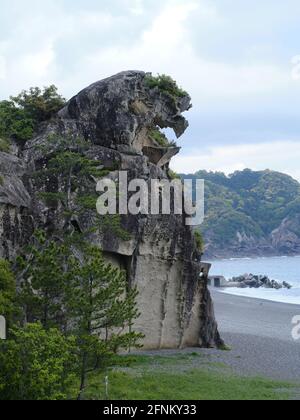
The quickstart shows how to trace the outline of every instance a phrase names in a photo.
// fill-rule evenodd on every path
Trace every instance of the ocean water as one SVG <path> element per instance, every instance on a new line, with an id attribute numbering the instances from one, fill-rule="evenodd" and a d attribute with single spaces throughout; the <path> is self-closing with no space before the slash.
<path id="1" fill-rule="evenodd" d="M 278 291 L 271 289 L 237 289 L 239 288 L 221 289 L 226 293 L 249 297 L 257 298 L 274 301 L 300 305 L 300 256 L 296 257 L 275 257 L 271 258 L 237 259 L 211 261 L 212 264 L 211 275 L 223 275 L 227 280 L 235 276 L 237 276 L 250 273 L 256 275 L 266 275 L 272 279 L 282 282 L 285 281 L 291 284 L 294 287 L 290 290 L 283 289 Z"/>

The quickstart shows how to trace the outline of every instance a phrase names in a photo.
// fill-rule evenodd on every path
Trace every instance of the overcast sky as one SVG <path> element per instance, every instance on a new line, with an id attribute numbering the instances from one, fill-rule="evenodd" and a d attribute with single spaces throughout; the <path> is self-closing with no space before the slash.
<path id="1" fill-rule="evenodd" d="M 289 173 L 300 181 L 300 64 L 300 43 L 299 39 L 300 15 L 300 0 L 54 0 L 0 0 L 0 100 L 31 86 L 56 84 L 63 95 L 69 98 L 83 88 L 93 82 L 123 70 L 134 69 L 170 74 L 192 95 L 194 108 L 187 115 L 191 126 L 179 142 L 183 149 L 181 155 L 174 160 L 173 169 L 182 172 L 192 172 L 200 169 L 221 170 L 228 173 L 247 167 L 254 169 L 272 169 Z"/>

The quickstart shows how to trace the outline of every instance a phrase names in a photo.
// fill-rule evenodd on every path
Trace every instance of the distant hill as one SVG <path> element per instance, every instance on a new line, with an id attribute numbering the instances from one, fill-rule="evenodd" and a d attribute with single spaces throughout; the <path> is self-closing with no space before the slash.
<path id="1" fill-rule="evenodd" d="M 256 172 L 247 169 L 228 176 L 222 173 L 202 171 L 192 175 L 180 175 L 183 177 L 205 179 L 205 201 L 206 215 L 205 222 L 201 227 L 206 245 L 206 256 L 219 258 L 279 255 L 300 255 L 300 184 L 290 176 L 269 170 Z"/>

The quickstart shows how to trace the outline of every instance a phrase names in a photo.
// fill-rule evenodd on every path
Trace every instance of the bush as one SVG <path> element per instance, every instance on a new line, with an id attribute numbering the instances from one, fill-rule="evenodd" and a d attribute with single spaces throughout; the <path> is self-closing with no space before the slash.
<path id="1" fill-rule="evenodd" d="M 195 231 L 195 238 L 197 247 L 200 252 L 203 253 L 205 248 L 204 240 L 202 235 L 199 231 Z"/>
<path id="2" fill-rule="evenodd" d="M 17 96 L 0 102 L 0 136 L 5 139 L 13 138 L 15 140 L 24 142 L 30 139 L 33 135 L 34 131 L 39 123 L 46 121 L 53 117 L 65 104 L 65 99 L 57 93 L 57 88 L 53 85 L 49 87 L 45 87 L 43 90 L 37 87 L 28 89 L 30 91 L 23 91 Z"/>
<path id="3" fill-rule="evenodd" d="M 29 324 L 23 329 L 14 329 L 11 333 L 12 339 L 0 342 L 0 400 L 62 400 L 68 397 L 69 388 L 74 380 L 74 367 L 76 364 L 72 355 L 75 353 L 74 340 L 72 337 L 66 339 L 57 329 L 44 330 L 40 324 Z"/>
<path id="4" fill-rule="evenodd" d="M 0 315 L 4 315 L 9 325 L 11 322 L 13 317 L 16 313 L 17 309 L 15 305 L 16 285 L 15 279 L 13 274 L 11 270 L 10 264 L 7 260 L 0 259 Z"/>
<path id="5" fill-rule="evenodd" d="M 177 147 L 177 146 L 176 142 L 172 141 L 170 142 L 164 133 L 163 133 L 157 128 L 150 130 L 150 132 L 149 134 L 151 139 L 152 139 L 159 144 L 159 146 L 167 148 L 168 147 Z"/>
<path id="6" fill-rule="evenodd" d="M 4 139 L 0 138 L 0 152 L 4 152 L 7 153 L 10 151 L 10 144 L 8 140 L 6 139 Z"/>
<path id="7" fill-rule="evenodd" d="M 5 139 L 13 138 L 20 141 L 27 141 L 32 137 L 34 128 L 34 120 L 26 113 L 24 109 L 18 108 L 13 101 L 2 101 L 0 104 L 0 136 Z"/>
<path id="8" fill-rule="evenodd" d="M 30 88 L 29 91 L 22 91 L 19 95 L 15 97 L 11 97 L 11 99 L 16 106 L 25 111 L 26 115 L 28 115 L 35 123 L 39 123 L 50 119 L 65 105 L 66 101 L 62 96 L 58 94 L 58 90 L 56 86 L 52 85 L 43 89 L 43 90 L 37 87 Z"/>
<path id="9" fill-rule="evenodd" d="M 156 77 L 148 75 L 145 78 L 145 80 L 146 86 L 152 89 L 157 87 L 159 90 L 167 94 L 176 99 L 177 98 L 182 98 L 189 95 L 189 94 L 178 86 L 175 80 L 174 80 L 169 76 L 162 74 L 164 75 L 159 75 Z"/>
<path id="10" fill-rule="evenodd" d="M 168 175 L 171 180 L 181 180 L 181 178 L 179 174 L 178 174 L 174 171 L 170 169 L 168 171 Z"/>

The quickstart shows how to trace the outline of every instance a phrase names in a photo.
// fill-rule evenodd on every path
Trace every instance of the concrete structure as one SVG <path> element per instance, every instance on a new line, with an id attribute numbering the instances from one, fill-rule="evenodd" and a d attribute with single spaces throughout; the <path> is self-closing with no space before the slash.
<path id="1" fill-rule="evenodd" d="M 201 262 L 200 265 L 200 278 L 203 279 L 208 279 L 210 268 L 211 270 L 211 264 L 203 262 Z"/>
<path id="2" fill-rule="evenodd" d="M 228 283 L 224 276 L 209 276 L 208 279 L 208 284 L 209 286 L 218 288 L 222 287 L 226 287 L 228 284 Z"/>

